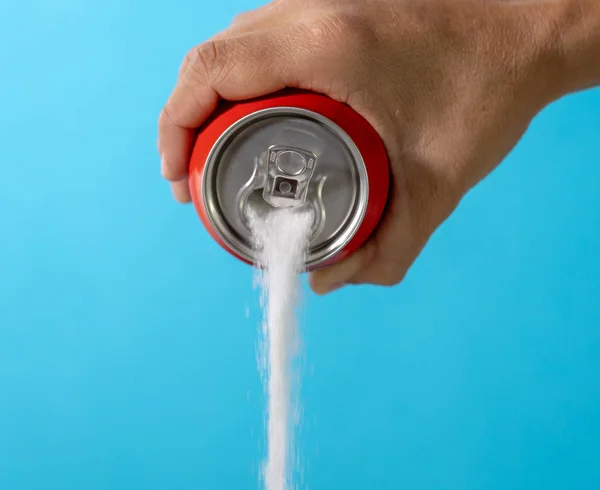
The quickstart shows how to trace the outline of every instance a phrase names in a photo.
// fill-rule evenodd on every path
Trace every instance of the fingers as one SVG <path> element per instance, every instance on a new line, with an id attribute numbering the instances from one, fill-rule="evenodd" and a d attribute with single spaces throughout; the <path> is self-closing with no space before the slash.
<path id="1" fill-rule="evenodd" d="M 188 127 L 173 123 L 169 109 L 165 108 L 161 116 L 159 125 L 160 129 L 159 149 L 161 156 L 161 174 L 168 180 L 172 181 L 171 188 L 176 201 L 183 203 L 190 202 L 191 198 L 187 178 L 187 167 L 195 136 L 195 126 L 189 123 Z M 272 26 L 272 22 L 268 15 L 278 8 L 278 4 L 270 4 L 254 12 L 250 12 L 241 16 L 227 29 L 218 34 L 211 39 L 213 41 L 232 38 L 253 32 L 264 30 Z M 214 109 L 218 101 L 218 94 L 209 91 L 205 98 L 206 105 L 196 109 L 197 118 L 195 122 L 199 125 Z M 197 56 L 195 51 L 191 51 L 184 59 L 180 68 L 179 75 L 182 79 L 181 84 L 185 84 L 188 67 L 193 63 Z M 284 18 L 279 14 L 277 23 L 280 27 L 284 22 Z"/>
<path id="2" fill-rule="evenodd" d="M 186 203 L 191 201 L 191 197 L 190 192 L 188 180 L 187 178 L 183 178 L 183 179 L 172 182 L 171 185 L 172 192 L 175 200 L 181 203 Z"/>
<path id="3" fill-rule="evenodd" d="M 243 35 L 233 38 L 210 41 L 192 50 L 186 58 L 177 84 L 159 118 L 159 147 L 163 177 L 171 181 L 179 181 L 186 178 L 189 159 L 196 131 L 216 108 L 220 98 L 231 100 L 243 100 L 268 94 L 281 89 L 302 76 L 302 69 L 309 60 L 308 50 L 302 48 L 302 42 L 290 32 L 280 28 L 271 31 Z"/>
<path id="4" fill-rule="evenodd" d="M 195 129 L 199 127 L 214 110 L 217 105 L 219 96 L 212 87 L 207 77 L 203 80 L 201 75 L 194 75 L 193 70 L 198 70 L 203 62 L 202 56 L 208 56 L 195 49 L 188 54 L 177 84 L 167 103 L 163 109 L 159 119 L 159 151 L 161 155 L 161 169 L 164 177 L 170 181 L 180 180 L 186 176 L 190 150 L 193 142 Z"/>

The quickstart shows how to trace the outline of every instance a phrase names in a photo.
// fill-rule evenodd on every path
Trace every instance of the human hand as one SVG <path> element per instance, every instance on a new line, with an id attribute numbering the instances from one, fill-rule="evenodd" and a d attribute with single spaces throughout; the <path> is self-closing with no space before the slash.
<path id="1" fill-rule="evenodd" d="M 373 237 L 347 260 L 311 274 L 311 287 L 318 293 L 325 293 L 347 284 L 369 283 L 389 286 L 399 283 L 436 228 L 448 217 L 468 190 L 494 169 L 516 144 L 532 119 L 543 107 L 563 93 L 555 57 L 552 23 L 554 3 L 545 1 L 518 2 L 474 0 L 307 0 L 280 0 L 238 17 L 228 29 L 190 51 L 182 64 L 178 83 L 159 118 L 159 143 L 164 177 L 171 181 L 175 198 L 185 203 L 190 198 L 186 174 L 195 131 L 211 115 L 220 99 L 241 100 L 269 94 L 287 86 L 319 92 L 351 106 L 371 123 L 385 143 L 391 163 L 393 186 L 387 211 Z"/>

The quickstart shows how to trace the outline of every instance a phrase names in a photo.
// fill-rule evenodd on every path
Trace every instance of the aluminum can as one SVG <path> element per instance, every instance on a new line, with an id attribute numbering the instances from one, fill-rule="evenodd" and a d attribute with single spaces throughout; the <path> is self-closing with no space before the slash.
<path id="1" fill-rule="evenodd" d="M 199 217 L 214 240 L 235 257 L 249 264 L 257 264 L 258 253 L 252 239 L 247 210 L 250 206 L 255 213 L 267 215 L 274 208 L 290 207 L 311 208 L 314 218 L 306 256 L 305 271 L 330 265 L 344 259 L 363 245 L 374 231 L 384 211 L 388 198 L 390 183 L 389 161 L 384 144 L 374 128 L 360 115 L 347 105 L 326 96 L 312 92 L 286 90 L 269 96 L 242 102 L 224 103 L 198 132 L 190 161 L 189 180 L 192 199 Z"/>

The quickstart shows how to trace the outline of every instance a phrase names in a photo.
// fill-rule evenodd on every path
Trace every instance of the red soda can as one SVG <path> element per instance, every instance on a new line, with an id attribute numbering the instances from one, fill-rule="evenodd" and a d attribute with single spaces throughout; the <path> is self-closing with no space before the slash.
<path id="1" fill-rule="evenodd" d="M 249 264 L 257 264 L 258 252 L 254 246 L 246 212 L 250 205 L 255 212 L 265 215 L 275 208 L 292 207 L 312 209 L 314 218 L 304 270 L 312 270 L 339 262 L 357 250 L 373 233 L 383 213 L 388 199 L 390 179 L 389 163 L 385 147 L 379 135 L 365 119 L 347 105 L 320 94 L 302 91 L 284 91 L 266 97 L 240 102 L 223 104 L 199 131 L 192 153 L 189 171 L 190 191 L 196 211 L 211 236 L 230 254 Z"/>

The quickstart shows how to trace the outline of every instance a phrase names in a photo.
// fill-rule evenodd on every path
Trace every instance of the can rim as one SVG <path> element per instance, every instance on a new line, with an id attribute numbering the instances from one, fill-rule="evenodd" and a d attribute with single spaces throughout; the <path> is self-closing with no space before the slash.
<path id="1" fill-rule="evenodd" d="M 351 242 L 328 261 L 305 270 L 311 271 L 317 268 L 327 267 L 346 259 L 367 242 L 376 229 L 385 210 L 391 191 L 391 171 L 386 147 L 381 136 L 369 120 L 346 103 L 317 92 L 291 88 L 286 88 L 277 92 L 244 101 L 222 101 L 214 112 L 198 131 L 191 155 L 189 166 L 189 187 L 195 209 L 200 220 L 215 242 L 230 255 L 251 266 L 252 262 L 240 256 L 218 236 L 211 224 L 202 200 L 202 177 L 208 153 L 224 131 L 233 123 L 246 115 L 265 108 L 283 106 L 299 107 L 311 110 L 326 117 L 340 126 L 350 137 L 360 151 L 367 169 L 370 194 L 364 219 Z"/>
<path id="2" fill-rule="evenodd" d="M 231 251 L 247 262 L 256 265 L 256 251 L 251 242 L 243 240 L 227 222 L 218 203 L 214 185 L 208 185 L 216 180 L 219 157 L 228 142 L 251 123 L 268 117 L 289 116 L 301 117 L 318 123 L 335 134 L 341 141 L 352 157 L 356 173 L 357 197 L 354 203 L 354 207 L 338 233 L 315 250 L 308 250 L 304 269 L 312 269 L 329 261 L 350 243 L 357 233 L 366 214 L 369 197 L 369 177 L 363 156 L 355 143 L 345 130 L 334 121 L 314 111 L 299 107 L 286 105 L 260 109 L 244 116 L 233 123 L 224 131 L 213 145 L 207 155 L 201 181 L 203 205 L 212 228 L 222 243 L 226 244 Z"/>

